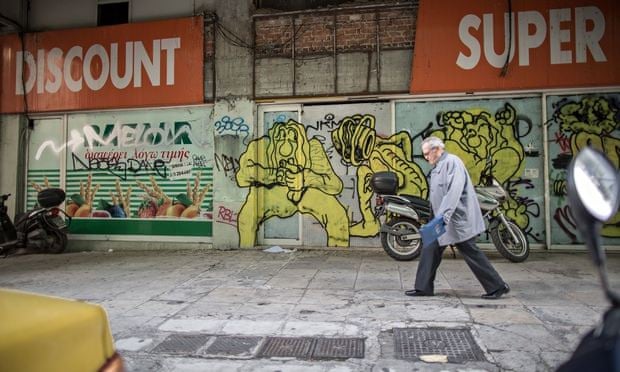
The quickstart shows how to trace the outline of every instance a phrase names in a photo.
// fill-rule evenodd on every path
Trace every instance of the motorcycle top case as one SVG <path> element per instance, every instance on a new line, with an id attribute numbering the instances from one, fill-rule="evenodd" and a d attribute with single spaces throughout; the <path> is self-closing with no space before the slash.
<path id="1" fill-rule="evenodd" d="M 396 195 L 397 191 L 398 183 L 398 179 L 396 173 L 387 171 L 383 171 L 374 173 L 371 179 L 371 186 L 375 193 L 381 194 L 392 195 Z"/>
<path id="2" fill-rule="evenodd" d="M 38 193 L 37 197 L 38 205 L 44 208 L 49 208 L 57 206 L 63 203 L 66 196 L 64 190 L 57 188 L 49 188 L 43 190 Z"/>

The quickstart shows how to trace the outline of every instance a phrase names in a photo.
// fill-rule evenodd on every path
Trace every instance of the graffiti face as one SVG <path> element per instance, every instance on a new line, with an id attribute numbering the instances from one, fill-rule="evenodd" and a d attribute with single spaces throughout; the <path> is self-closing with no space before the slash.
<path id="1" fill-rule="evenodd" d="M 288 158 L 294 153 L 297 146 L 297 136 L 296 132 L 292 129 L 288 130 L 283 130 L 278 132 L 274 137 L 274 141 L 278 142 L 279 146 L 277 150 L 278 154 L 283 158 Z"/>
<path id="2" fill-rule="evenodd" d="M 442 120 L 439 124 L 441 129 L 430 133 L 443 139 L 448 150 L 462 158 L 469 170 L 474 183 L 478 184 L 484 175 L 491 174 L 501 183 L 519 175 L 523 169 L 524 151 L 523 146 L 519 141 L 516 134 L 516 111 L 510 104 L 506 103 L 504 108 L 500 110 L 494 115 L 483 109 L 471 109 L 460 111 L 449 111 L 440 116 Z"/>
<path id="3" fill-rule="evenodd" d="M 579 102 L 569 102 L 564 104 L 555 112 L 552 120 L 559 122 L 561 131 L 576 134 L 583 132 L 600 135 L 608 135 L 618 128 L 619 123 L 618 112 L 618 108 L 614 106 L 603 97 L 585 97 Z"/>
<path id="4" fill-rule="evenodd" d="M 267 155 L 270 161 L 270 165 L 274 167 L 289 165 L 294 165 L 303 168 L 306 164 L 308 148 L 308 142 L 304 128 L 301 124 L 291 121 L 288 123 L 277 123 L 269 130 L 268 135 L 270 140 L 267 149 Z"/>
<path id="5" fill-rule="evenodd" d="M 343 119 L 336 130 L 332 131 L 332 141 L 337 152 L 341 155 L 343 163 L 349 165 L 358 166 L 368 159 L 375 146 L 376 141 L 375 122 L 375 118 L 370 115 L 355 115 Z"/>
<path id="6" fill-rule="evenodd" d="M 489 177 L 494 178 L 509 191 L 513 186 L 526 182 L 522 180 L 521 176 L 525 167 L 525 153 L 523 145 L 520 141 L 517 128 L 518 123 L 516 110 L 510 103 L 506 103 L 494 114 L 486 108 L 468 108 L 464 110 L 452 110 L 441 113 L 437 116 L 439 120 L 438 124 L 440 128 L 428 133 L 443 139 L 446 146 L 447 151 L 460 157 L 466 165 L 474 184 L 480 184 Z M 505 203 L 503 207 L 509 217 L 524 229 L 529 226 L 529 216 L 536 214 L 529 210 L 529 206 L 534 207 L 529 199 L 517 197 L 514 190 Z"/>

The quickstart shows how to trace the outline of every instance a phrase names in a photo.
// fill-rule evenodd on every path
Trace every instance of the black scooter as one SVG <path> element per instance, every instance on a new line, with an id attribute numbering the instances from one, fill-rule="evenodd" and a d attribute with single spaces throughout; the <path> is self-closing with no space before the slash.
<path id="1" fill-rule="evenodd" d="M 612 305 L 605 313 L 600 323 L 595 328 L 585 335 L 569 360 L 560 366 L 558 371 L 562 372 L 583 371 L 620 371 L 620 296 L 610 288 L 607 274 L 605 253 L 601 246 L 599 233 L 603 223 L 616 214 L 620 201 L 620 175 L 611 162 L 602 153 L 589 147 L 582 150 L 572 161 L 568 170 L 567 187 L 569 204 L 580 233 L 591 254 L 593 260 L 599 272 L 600 278 L 606 296 Z"/>
<path id="2" fill-rule="evenodd" d="M 58 188 L 49 188 L 41 191 L 37 194 L 37 206 L 33 209 L 17 215 L 14 224 L 8 215 L 5 203 L 11 194 L 0 195 L 0 255 L 7 256 L 11 254 L 28 253 L 60 253 L 66 250 L 68 225 L 70 219 L 63 210 L 59 207 L 65 199 L 65 192 Z"/>

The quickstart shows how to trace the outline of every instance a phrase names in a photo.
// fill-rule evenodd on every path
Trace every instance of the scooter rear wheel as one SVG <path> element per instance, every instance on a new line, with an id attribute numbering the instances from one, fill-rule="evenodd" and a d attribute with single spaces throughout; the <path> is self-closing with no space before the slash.
<path id="1" fill-rule="evenodd" d="M 412 261 L 420 255 L 422 246 L 421 239 L 407 239 L 397 235 L 391 234 L 387 232 L 381 232 L 381 240 L 382 246 L 388 255 L 399 261 Z M 385 222 L 388 228 L 395 230 L 403 230 L 407 232 L 407 234 L 419 234 L 419 229 L 420 225 L 415 221 L 406 218 L 398 217 Z"/>
<path id="2" fill-rule="evenodd" d="M 61 231 L 55 230 L 47 231 L 48 235 L 47 240 L 48 243 L 45 249 L 45 252 L 48 253 L 58 254 L 63 252 L 66 248 L 67 244 L 67 237 L 65 233 Z"/>

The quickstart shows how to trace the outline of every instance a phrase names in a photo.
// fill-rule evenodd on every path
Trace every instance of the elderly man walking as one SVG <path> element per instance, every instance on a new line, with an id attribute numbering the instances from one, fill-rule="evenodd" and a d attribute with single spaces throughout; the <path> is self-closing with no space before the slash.
<path id="1" fill-rule="evenodd" d="M 448 245 L 455 246 L 464 257 L 466 262 L 484 289 L 486 293 L 481 296 L 485 299 L 497 299 L 511 290 L 499 275 L 483 252 L 479 249 L 475 242 L 478 235 L 486 229 L 472 182 L 465 166 L 460 158 L 445 151 L 445 146 L 442 140 L 436 137 L 428 137 L 422 141 L 422 151 L 425 158 L 433 167 L 430 176 L 430 200 L 432 209 L 435 216 L 442 216 L 446 227 L 446 232 L 438 238 L 435 242 L 425 246 L 422 250 L 416 275 L 414 289 L 404 292 L 409 296 L 434 296 L 434 280 L 445 249 Z"/>

